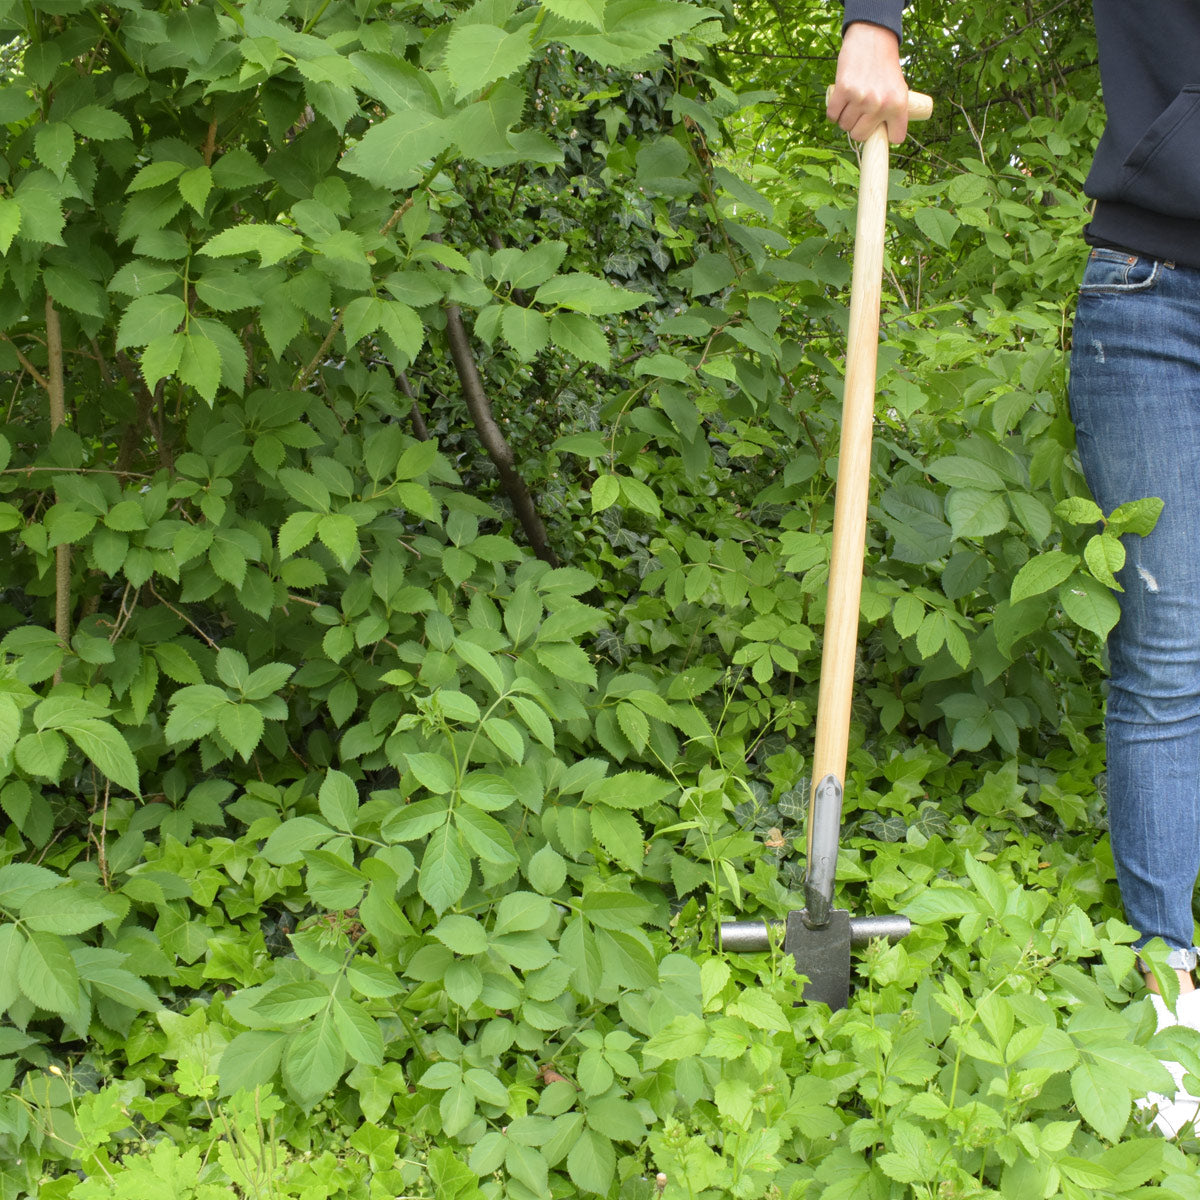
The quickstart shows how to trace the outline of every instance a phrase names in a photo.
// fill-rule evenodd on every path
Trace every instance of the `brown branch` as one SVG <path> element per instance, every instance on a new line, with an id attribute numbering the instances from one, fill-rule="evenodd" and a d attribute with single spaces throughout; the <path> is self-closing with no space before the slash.
<path id="1" fill-rule="evenodd" d="M 49 382 L 7 335 L 0 333 L 0 338 L 11 345 L 22 367 L 32 376 L 36 383 L 49 393 L 51 386 Z"/>
<path id="2" fill-rule="evenodd" d="M 168 609 L 181 619 L 213 650 L 220 650 L 219 645 L 210 637 L 185 613 L 173 605 L 158 593 L 153 583 L 149 582 L 147 586 L 154 597 Z"/>
<path id="3" fill-rule="evenodd" d="M 502 484 L 535 554 L 554 567 L 560 562 L 550 545 L 546 530 L 526 484 L 516 467 L 513 451 L 496 421 L 472 352 L 459 305 L 447 305 L 445 310 L 447 338 L 452 359 L 462 385 L 465 400 L 480 440 L 499 474 Z"/>
<path id="4" fill-rule="evenodd" d="M 416 394 L 404 372 L 396 372 L 396 381 L 404 395 L 411 400 L 412 404 L 410 414 L 414 435 L 418 440 L 427 441 L 431 438 L 428 428 L 420 408 Z"/>
<path id="5" fill-rule="evenodd" d="M 173 454 L 164 436 L 165 416 L 163 405 L 163 386 L 161 380 L 153 394 L 149 390 L 140 372 L 124 352 L 119 350 L 116 357 L 119 368 L 131 389 L 139 397 L 138 420 L 144 419 L 155 439 L 160 465 L 169 471 L 173 469 Z"/>
<path id="6" fill-rule="evenodd" d="M 203 149 L 203 159 L 205 167 L 210 167 L 215 151 L 218 122 L 216 115 L 214 115 L 209 124 Z"/>
<path id="7" fill-rule="evenodd" d="M 307 386 L 316 370 L 325 356 L 342 326 L 344 314 L 339 312 L 317 351 L 306 367 L 302 369 L 294 385 L 294 390 L 301 391 Z"/>
<path id="8" fill-rule="evenodd" d="M 49 417 L 51 436 L 65 423 L 66 411 L 62 335 L 60 320 L 52 297 L 47 293 L 45 304 L 48 361 L 46 382 L 49 406 Z M 60 543 L 55 549 L 55 634 L 63 645 L 69 645 L 71 630 L 71 549 L 69 543 Z M 61 681 L 61 665 L 54 676 L 55 684 Z"/>

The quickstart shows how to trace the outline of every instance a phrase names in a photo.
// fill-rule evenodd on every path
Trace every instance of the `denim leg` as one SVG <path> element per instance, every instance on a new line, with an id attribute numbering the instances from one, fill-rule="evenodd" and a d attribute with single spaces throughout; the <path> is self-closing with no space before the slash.
<path id="1" fill-rule="evenodd" d="M 1119 574 L 1121 618 L 1110 636 L 1111 682 L 1107 713 L 1108 783 L 1110 835 L 1126 917 L 1140 933 L 1139 945 L 1159 936 L 1173 949 L 1172 964 L 1189 968 L 1195 964 L 1192 897 L 1200 865 L 1200 272 L 1114 251 L 1093 250 L 1082 284 L 1071 359 L 1070 401 L 1084 473 L 1095 498 L 1106 513 L 1126 501 L 1154 495 L 1165 501 L 1161 517 L 1150 536 L 1126 536 L 1127 564 Z"/>

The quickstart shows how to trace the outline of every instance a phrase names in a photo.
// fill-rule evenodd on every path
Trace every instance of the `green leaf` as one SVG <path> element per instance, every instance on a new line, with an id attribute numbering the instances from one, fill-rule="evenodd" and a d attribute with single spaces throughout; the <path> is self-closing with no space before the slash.
<path id="1" fill-rule="evenodd" d="M 68 124 L 60 122 L 47 122 L 39 125 L 34 136 L 34 150 L 39 160 L 60 180 L 64 178 L 75 151 L 74 133 Z"/>
<path id="2" fill-rule="evenodd" d="M 504 337 L 522 361 L 529 361 L 549 344 L 549 323 L 541 313 L 531 308 L 523 308 L 518 305 L 508 305 L 502 310 L 501 329 Z"/>
<path id="3" fill-rule="evenodd" d="M 555 313 L 550 318 L 550 337 L 555 346 L 578 359 L 607 368 L 611 365 L 611 351 L 607 336 L 599 323 L 580 313 Z"/>
<path id="4" fill-rule="evenodd" d="M 38 1008 L 62 1014 L 73 1013 L 79 1004 L 79 975 L 66 945 L 61 938 L 50 932 L 40 932 L 30 935 L 19 959 L 17 979 L 22 993 Z"/>
<path id="5" fill-rule="evenodd" d="M 598 477 L 593 484 L 591 490 L 591 503 L 593 513 L 597 513 L 605 510 L 617 502 L 621 493 L 620 478 L 614 474 L 606 474 Z"/>
<path id="6" fill-rule="evenodd" d="M 19 204 L 13 199 L 9 197 L 0 197 L 0 254 L 7 254 L 14 238 L 20 229 L 21 219 L 21 209 Z"/>
<path id="7" fill-rule="evenodd" d="M 284 1082 L 293 1096 L 303 1107 L 310 1108 L 334 1087 L 345 1069 L 345 1050 L 329 1014 L 325 1013 L 321 1018 L 310 1023 L 290 1039 L 284 1051 L 282 1069 Z"/>
<path id="8" fill-rule="evenodd" d="M 598 30 L 604 29 L 604 12 L 606 0 L 542 0 L 542 7 L 569 21 L 581 24 L 586 24 Z"/>
<path id="9" fill-rule="evenodd" d="M 465 892 L 471 877 L 471 865 L 457 827 L 446 822 L 432 833 L 422 859 L 418 881 L 418 889 L 421 895 L 439 915 L 458 902 Z"/>
<path id="10" fill-rule="evenodd" d="M 1073 524 L 1100 524 L 1104 519 L 1102 511 L 1092 500 L 1081 497 L 1068 497 L 1055 506 L 1054 513 L 1062 519 Z"/>
<path id="11" fill-rule="evenodd" d="M 543 896 L 522 890 L 505 895 L 496 907 L 493 934 L 497 936 L 513 932 L 534 931 L 541 929 L 551 917 L 553 911 L 550 902 Z"/>
<path id="12" fill-rule="evenodd" d="M 611 1140 L 593 1129 L 583 1129 L 569 1151 L 567 1162 L 568 1173 L 575 1185 L 584 1191 L 603 1196 L 608 1194 L 616 1170 L 616 1155 Z"/>
<path id="13" fill-rule="evenodd" d="M 377 1023 L 360 1004 L 336 993 L 332 1002 L 333 1021 L 339 1037 L 349 1057 L 359 1063 L 374 1067 L 382 1067 L 384 1045 L 382 1033 Z"/>
<path id="14" fill-rule="evenodd" d="M 185 321 L 187 314 L 185 302 L 178 297 L 166 294 L 155 294 L 137 298 L 131 302 L 122 315 L 118 328 L 116 345 L 118 349 L 130 346 L 146 346 L 153 341 L 173 334 Z"/>
<path id="15" fill-rule="evenodd" d="M 1069 577 L 1079 564 L 1078 556 L 1058 550 L 1052 550 L 1036 556 L 1023 565 L 1013 580 L 1010 592 L 1010 599 L 1013 604 L 1056 587 Z"/>
<path id="16" fill-rule="evenodd" d="M 80 934 L 102 923 L 123 917 L 128 907 L 127 901 L 109 895 L 97 888 L 71 883 L 65 883 L 58 887 L 33 894 L 20 908 L 21 919 L 27 929 L 55 933 L 61 936 Z"/>
<path id="17" fill-rule="evenodd" d="M 469 916 L 457 914 L 444 916 L 431 931 L 432 935 L 457 954 L 470 956 L 484 953 L 488 945 L 488 937 L 483 925 L 477 920 Z"/>
<path id="18" fill-rule="evenodd" d="M 954 234 L 961 224 L 959 218 L 945 209 L 928 207 L 917 209 L 914 214 L 915 223 L 929 239 L 942 247 L 949 248 Z"/>
<path id="19" fill-rule="evenodd" d="M 1089 1125 L 1109 1141 L 1117 1141 L 1122 1135 L 1128 1122 L 1132 1103 L 1131 1090 L 1105 1065 L 1085 1060 L 1071 1073 L 1071 1090 L 1079 1113 Z"/>
<path id="20" fill-rule="evenodd" d="M 532 55 L 531 28 L 527 27 L 511 33 L 491 24 L 456 24 L 452 29 L 446 43 L 445 68 L 459 99 L 513 73 L 523 67 Z"/>
<path id="21" fill-rule="evenodd" d="M 68 267 L 48 266 L 43 270 L 43 279 L 47 290 L 55 301 L 61 306 L 86 315 L 104 317 L 108 307 L 106 294 L 101 287 L 78 271 Z"/>
<path id="22" fill-rule="evenodd" d="M 246 224 L 223 229 L 201 246 L 200 253 L 213 257 L 244 256 L 257 253 L 263 267 L 269 266 L 291 257 L 302 249 L 302 240 L 295 232 L 280 225 Z"/>
<path id="23" fill-rule="evenodd" d="M 358 792 L 353 782 L 347 774 L 335 769 L 329 769 L 319 791 L 319 806 L 322 814 L 332 827 L 348 832 L 352 832 L 357 822 L 358 814 Z"/>
<path id="24" fill-rule="evenodd" d="M 610 858 L 636 873 L 640 873 L 644 855 L 644 833 L 640 824 L 631 813 L 598 805 L 591 813 L 592 834 L 604 849 Z"/>
<path id="25" fill-rule="evenodd" d="M 1123 543 L 1109 529 L 1089 539 L 1084 551 L 1084 561 L 1095 578 L 1109 588 L 1121 589 L 1114 574 L 1125 565 L 1126 553 Z"/>
<path id="26" fill-rule="evenodd" d="M 20 992 L 18 983 L 19 961 L 25 947 L 26 939 L 17 925 L 10 922 L 0 923 L 0 1013 L 4 1012 L 18 999 Z"/>
<path id="27" fill-rule="evenodd" d="M 457 778 L 453 764 L 446 758 L 439 754 L 422 752 L 413 752 L 405 756 L 406 766 L 423 786 L 435 794 L 446 795 L 454 790 Z"/>
<path id="28" fill-rule="evenodd" d="M 264 717 L 254 705 L 246 703 L 229 703 L 217 711 L 217 729 L 246 763 L 262 739 L 264 731 Z"/>
<path id="29" fill-rule="evenodd" d="M 472 851 L 484 861 L 504 866 L 511 866 L 516 858 L 511 836 L 505 827 L 493 818 L 469 805 L 463 805 L 455 810 L 454 819 L 463 839 Z"/>
<path id="30" fill-rule="evenodd" d="M 128 791 L 140 796 L 140 777 L 137 763 L 124 737 L 117 729 L 103 721 L 91 719 L 85 719 L 63 726 L 63 730 L 104 775 Z"/>
<path id="31" fill-rule="evenodd" d="M 320 517 L 317 528 L 317 536 L 324 545 L 335 554 L 344 569 L 350 570 L 359 559 L 361 552 L 357 526 L 353 518 L 343 513 L 328 513 Z"/>
<path id="32" fill-rule="evenodd" d="M 648 302 L 653 298 L 647 293 L 626 290 L 589 274 L 579 272 L 556 276 L 538 288 L 534 298 L 540 304 L 555 305 L 591 315 L 603 315 L 628 311 Z"/>
<path id="33" fill-rule="evenodd" d="M 194 323 L 184 335 L 176 372 L 181 382 L 192 387 L 210 404 L 214 401 L 221 379 L 221 356 L 217 346 L 207 337 L 197 331 Z"/>
<path id="34" fill-rule="evenodd" d="M 343 156 L 342 165 L 344 169 L 380 187 L 395 190 L 409 188 L 417 182 L 426 163 L 442 152 L 449 144 L 451 135 L 448 122 L 428 111 L 415 108 L 395 114 L 372 126 L 357 144 Z"/>
<path id="35" fill-rule="evenodd" d="M 1066 615 L 1079 626 L 1092 632 L 1105 639 L 1119 618 L 1120 610 L 1117 601 L 1109 590 L 1101 583 L 1087 576 L 1076 574 L 1059 589 L 1059 598 Z"/>
<path id="36" fill-rule="evenodd" d="M 238 1034 L 225 1048 L 221 1055 L 218 1071 L 221 1095 L 231 1095 L 241 1090 L 251 1091 L 270 1082 L 278 1070 L 289 1034 L 279 1031 L 251 1031 Z"/>
<path id="37" fill-rule="evenodd" d="M 1002 531 L 1007 525 L 1009 516 L 1007 504 L 1003 495 L 970 488 L 955 488 L 946 497 L 945 512 L 956 538 L 972 537 L 983 538 Z"/>
<path id="38" fill-rule="evenodd" d="M 305 853 L 329 839 L 333 834 L 328 826 L 310 817 L 298 816 L 285 821 L 269 835 L 261 852 L 268 862 L 284 865 L 301 861 Z"/>
<path id="39" fill-rule="evenodd" d="M 126 119 L 118 113 L 96 104 L 89 104 L 76 109 L 66 118 L 71 127 L 81 135 L 95 141 L 108 141 L 132 137 L 132 131 Z"/>

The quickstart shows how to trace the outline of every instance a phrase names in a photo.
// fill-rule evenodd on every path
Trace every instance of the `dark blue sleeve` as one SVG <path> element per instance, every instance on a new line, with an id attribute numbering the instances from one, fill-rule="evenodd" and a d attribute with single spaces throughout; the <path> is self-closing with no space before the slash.
<path id="1" fill-rule="evenodd" d="M 903 8 L 907 6 L 908 0 L 844 0 L 845 15 L 842 28 L 853 22 L 862 21 L 882 26 L 894 32 L 899 40 L 902 36 L 901 16 Z"/>

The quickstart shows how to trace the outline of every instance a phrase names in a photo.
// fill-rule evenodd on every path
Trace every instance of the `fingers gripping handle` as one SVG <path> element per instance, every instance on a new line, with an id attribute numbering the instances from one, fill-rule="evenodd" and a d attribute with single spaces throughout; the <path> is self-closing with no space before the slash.
<path id="1" fill-rule="evenodd" d="M 933 109 L 933 98 L 926 94 L 910 91 L 908 95 L 908 121 L 922 121 L 927 120 L 931 117 Z M 831 84 L 826 91 L 826 99 L 828 103 L 834 89 Z"/>

